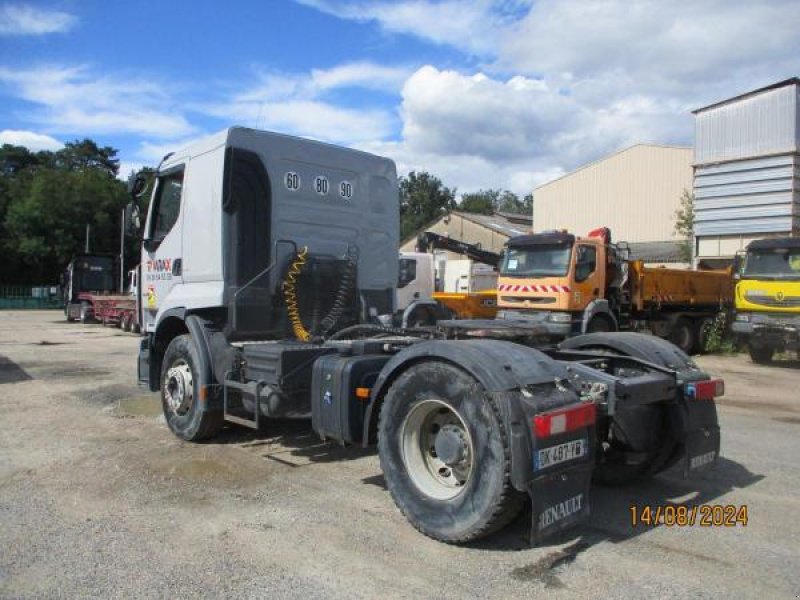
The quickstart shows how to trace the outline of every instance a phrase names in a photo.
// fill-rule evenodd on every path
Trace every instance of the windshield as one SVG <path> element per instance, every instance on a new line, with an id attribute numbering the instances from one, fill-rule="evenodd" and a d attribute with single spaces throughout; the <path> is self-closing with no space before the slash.
<path id="1" fill-rule="evenodd" d="M 746 256 L 742 276 L 747 277 L 754 277 L 788 279 L 800 279 L 800 249 L 778 249 L 771 250 L 748 252 Z"/>
<path id="2" fill-rule="evenodd" d="M 539 277 L 562 276 L 567 275 L 571 254 L 572 245 L 547 246 L 544 245 L 520 248 L 509 247 L 505 253 L 500 275 L 523 277 Z"/>

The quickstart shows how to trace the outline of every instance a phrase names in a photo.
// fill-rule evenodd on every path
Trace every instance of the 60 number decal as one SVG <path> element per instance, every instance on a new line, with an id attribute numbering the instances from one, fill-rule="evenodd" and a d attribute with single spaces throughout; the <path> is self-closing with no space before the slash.
<path id="1" fill-rule="evenodd" d="M 288 190 L 298 190 L 300 187 L 300 180 L 299 175 L 295 172 L 289 172 L 285 173 L 285 185 Z"/>
<path id="2" fill-rule="evenodd" d="M 342 181 L 339 186 L 339 193 L 341 197 L 347 199 L 351 199 L 353 195 L 353 186 L 351 182 L 347 181 Z"/>

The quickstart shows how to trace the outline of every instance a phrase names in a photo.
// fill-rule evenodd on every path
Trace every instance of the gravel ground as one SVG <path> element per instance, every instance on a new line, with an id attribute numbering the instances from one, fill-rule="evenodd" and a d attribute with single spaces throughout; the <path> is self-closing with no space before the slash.
<path id="1" fill-rule="evenodd" d="M 67 324 L 58 312 L 0 311 L 0 598 L 232 597 L 363 598 L 657 597 L 800 598 L 800 466 L 800 363 L 783 362 L 770 367 L 755 366 L 745 357 L 701 357 L 704 368 L 726 378 L 727 396 L 719 403 L 724 446 L 719 464 L 701 479 L 685 481 L 672 473 L 626 489 L 592 488 L 593 516 L 588 524 L 538 549 L 526 545 L 531 516 L 524 514 L 503 533 L 469 547 L 452 547 L 425 538 L 408 525 L 385 490 L 375 452 L 321 444 L 306 422 L 271 422 L 260 433 L 231 428 L 209 444 L 188 444 L 173 438 L 162 421 L 158 397 L 134 385 L 138 337 L 98 325 Z M 675 501 L 749 506 L 747 527 L 630 527 L 630 506 Z"/>

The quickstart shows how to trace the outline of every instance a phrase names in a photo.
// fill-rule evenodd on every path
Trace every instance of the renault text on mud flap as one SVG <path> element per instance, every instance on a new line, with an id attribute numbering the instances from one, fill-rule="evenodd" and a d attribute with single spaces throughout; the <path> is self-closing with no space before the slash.
<path id="1" fill-rule="evenodd" d="M 540 515 L 539 524 L 539 530 L 542 530 L 579 512 L 583 506 L 583 492 L 556 504 L 545 508 Z"/>
<path id="2" fill-rule="evenodd" d="M 716 457 L 716 451 L 713 450 L 697 456 L 690 457 L 690 469 L 696 469 L 707 465 L 713 463 Z"/>

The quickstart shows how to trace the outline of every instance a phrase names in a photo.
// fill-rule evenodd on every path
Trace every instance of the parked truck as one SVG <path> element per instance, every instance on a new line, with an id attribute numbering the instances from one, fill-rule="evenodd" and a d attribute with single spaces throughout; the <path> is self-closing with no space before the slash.
<path id="1" fill-rule="evenodd" d="M 64 297 L 64 311 L 68 321 L 79 320 L 83 323 L 90 322 L 94 319 L 95 300 L 99 297 L 109 297 L 116 289 L 116 278 L 117 268 L 114 257 L 110 255 L 99 255 L 81 254 L 73 257 L 68 264 L 62 276 L 62 286 Z"/>
<path id="2" fill-rule="evenodd" d="M 709 467 L 718 457 L 720 438 L 714 399 L 723 392 L 723 383 L 702 371 L 678 348 L 659 338 L 631 333 L 580 335 L 546 351 L 536 348 L 543 328 L 521 321 L 451 320 L 428 330 L 390 327 L 398 275 L 399 204 L 395 163 L 379 156 L 287 136 L 233 127 L 167 157 L 158 169 L 142 237 L 140 298 L 144 333 L 138 357 L 139 380 L 160 394 L 166 424 L 177 437 L 194 442 L 215 436 L 226 422 L 254 428 L 270 417 L 311 417 L 311 426 L 322 438 L 343 444 L 376 445 L 387 489 L 409 522 L 427 536 L 453 544 L 477 539 L 503 527 L 518 514 L 527 497 L 532 504 L 534 541 L 580 522 L 588 516 L 590 479 L 620 483 L 658 472 L 678 463 L 688 475 Z"/>
<path id="3" fill-rule="evenodd" d="M 139 332 L 139 323 L 137 307 L 137 285 L 138 269 L 134 269 L 129 272 L 130 288 L 127 294 L 116 293 L 118 267 L 114 255 L 84 255 L 75 256 L 68 265 L 62 277 L 62 284 L 64 296 L 64 311 L 68 321 L 78 320 L 83 323 L 99 322 L 105 325 L 115 325 L 126 331 Z"/>
<path id="4" fill-rule="evenodd" d="M 709 326 L 720 311 L 732 305 L 733 289 L 730 270 L 697 270 L 648 267 L 640 260 L 631 260 L 627 244 L 613 244 L 608 228 L 599 228 L 583 238 L 559 230 L 515 237 L 508 241 L 501 266 L 498 284 L 498 306 L 500 317 L 529 319 L 543 325 L 554 340 L 585 333 L 624 331 L 645 331 L 670 340 L 687 354 L 700 350 Z"/>
<path id="5" fill-rule="evenodd" d="M 736 286 L 735 303 L 736 315 L 732 327 L 733 332 L 747 344 L 752 361 L 759 363 L 767 363 L 771 361 L 775 353 L 789 350 L 800 351 L 800 238 L 786 237 L 758 240 L 750 243 L 743 254 L 738 257 L 735 268 Z"/>

